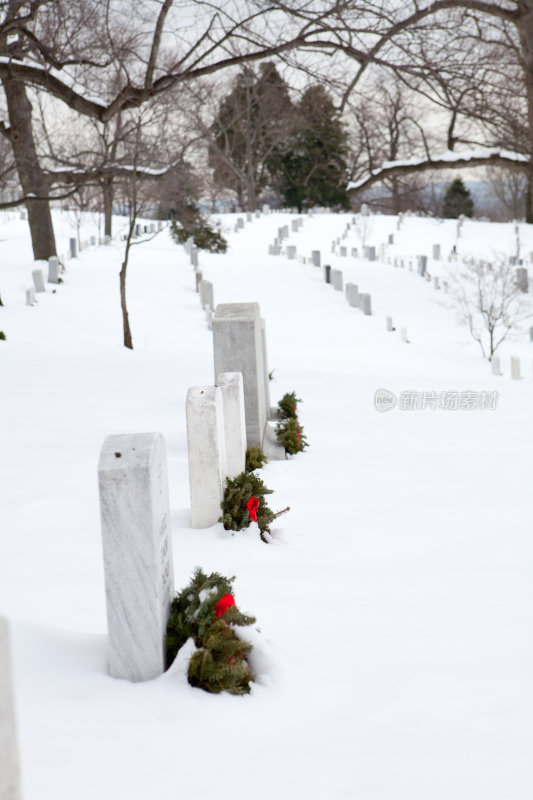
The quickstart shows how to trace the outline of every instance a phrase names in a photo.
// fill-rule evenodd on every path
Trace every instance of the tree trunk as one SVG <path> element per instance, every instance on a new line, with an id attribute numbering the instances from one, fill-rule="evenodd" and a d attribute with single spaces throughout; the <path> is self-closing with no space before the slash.
<path id="1" fill-rule="evenodd" d="M 49 190 L 49 183 L 40 167 L 32 127 L 32 111 L 24 83 L 6 77 L 3 82 L 7 103 L 10 125 L 10 136 L 19 179 L 25 195 L 33 194 L 39 197 L 47 197 Z M 56 255 L 56 246 L 49 201 L 45 199 L 32 199 L 26 201 L 34 258 L 38 260 L 47 260 L 51 256 Z"/>
<path id="2" fill-rule="evenodd" d="M 533 2 L 530 0 L 525 5 L 522 16 L 517 20 L 517 27 L 520 39 L 520 46 L 527 98 L 529 133 L 530 159 L 530 168 L 528 174 L 528 184 L 526 214 L 526 222 L 533 223 Z"/>
<path id="3" fill-rule="evenodd" d="M 104 236 L 112 237 L 112 221 L 113 199 L 113 178 L 105 178 L 103 185 L 104 222 Z"/>
<path id="4" fill-rule="evenodd" d="M 126 245 L 125 258 L 119 275 L 120 281 L 120 294 L 123 323 L 123 342 L 125 347 L 133 350 L 133 344 L 126 301 L 126 276 L 129 253 L 129 240 Z"/>

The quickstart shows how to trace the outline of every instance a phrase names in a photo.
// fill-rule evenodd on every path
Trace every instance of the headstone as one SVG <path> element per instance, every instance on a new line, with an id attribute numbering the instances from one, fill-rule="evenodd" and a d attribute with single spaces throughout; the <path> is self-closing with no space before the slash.
<path id="1" fill-rule="evenodd" d="M 432 256 L 434 260 L 440 260 L 441 258 L 441 248 L 440 244 L 433 244 L 432 251 Z"/>
<path id="2" fill-rule="evenodd" d="M 391 317 L 387 315 L 386 320 L 386 329 L 389 333 L 390 332 L 394 331 L 393 322 Z"/>
<path id="3" fill-rule="evenodd" d="M 69 241 L 69 245 L 70 257 L 72 258 L 76 258 L 77 256 L 77 242 L 75 238 L 70 238 Z"/>
<path id="4" fill-rule="evenodd" d="M 191 235 L 185 242 L 183 246 L 187 254 L 191 255 L 192 250 L 194 243 L 194 239 Z"/>
<path id="5" fill-rule="evenodd" d="M 298 232 L 299 228 L 299 221 L 298 219 L 295 219 L 291 220 L 291 231 L 294 232 Z"/>
<path id="6" fill-rule="evenodd" d="M 243 380 L 241 372 L 221 373 L 217 378 L 216 385 L 221 389 L 222 396 L 226 459 L 226 476 L 232 479 L 244 471 L 246 451 L 246 434 Z"/>
<path id="7" fill-rule="evenodd" d="M 287 246 L 286 250 L 287 254 L 287 258 L 290 260 L 294 260 L 295 259 L 297 254 L 297 250 L 296 246 L 292 245 L 288 246 Z"/>
<path id="8" fill-rule="evenodd" d="M 96 236 L 92 235 L 90 238 L 90 245 L 92 246 L 96 246 Z"/>
<path id="9" fill-rule="evenodd" d="M 379 260 L 384 263 L 386 256 L 386 246 L 382 243 L 379 248 Z"/>
<path id="10" fill-rule="evenodd" d="M 0 800 L 20 800 L 21 796 L 19 763 L 15 715 L 15 705 L 13 687 L 9 626 L 7 620 L 0 616 Z"/>
<path id="11" fill-rule="evenodd" d="M 267 419 L 269 415 L 270 405 L 270 386 L 268 362 L 266 327 L 265 318 L 261 318 L 261 331 L 262 353 L 263 358 L 264 380 L 265 402 L 265 408 Z"/>
<path id="12" fill-rule="evenodd" d="M 37 269 L 32 272 L 32 276 L 35 289 L 35 293 L 45 292 L 45 288 L 44 277 L 43 273 L 41 269 Z"/>
<path id="13" fill-rule="evenodd" d="M 252 222 L 253 220 L 253 214 L 251 212 L 247 212 L 247 222 Z"/>
<path id="14" fill-rule="evenodd" d="M 418 271 L 421 277 L 424 277 L 427 267 L 427 256 L 423 255 L 419 255 L 421 256 L 418 256 Z"/>
<path id="15" fill-rule="evenodd" d="M 401 328 L 400 331 L 400 335 L 401 339 L 404 343 L 408 343 L 407 332 L 406 328 Z"/>
<path id="16" fill-rule="evenodd" d="M 500 357 L 495 355 L 493 355 L 491 359 L 491 363 L 492 373 L 497 376 L 501 376 L 502 375 L 501 368 Z"/>
<path id="17" fill-rule="evenodd" d="M 511 379 L 521 379 L 520 370 L 520 359 L 516 357 L 511 357 Z"/>
<path id="18" fill-rule="evenodd" d="M 340 249 L 340 256 L 343 257 L 347 257 L 347 249 L 345 246 L 341 246 Z"/>
<path id="19" fill-rule="evenodd" d="M 173 567 L 165 441 L 160 433 L 138 433 L 108 436 L 103 443 L 99 461 L 98 470 L 108 629 L 108 667 L 110 676 L 136 682 L 155 678 L 165 671 L 165 649 L 164 642 L 170 607 L 174 592 Z"/>
<path id="20" fill-rule="evenodd" d="M 150 233 L 155 233 L 155 223 L 151 223 L 149 227 L 150 231 Z"/>
<path id="21" fill-rule="evenodd" d="M 388 235 L 388 243 L 389 245 L 393 245 L 394 243 L 394 234 L 392 233 Z"/>
<path id="22" fill-rule="evenodd" d="M 324 277 L 325 281 L 327 284 L 331 283 L 331 266 L 329 265 L 325 265 L 324 268 Z"/>
<path id="23" fill-rule="evenodd" d="M 509 259 L 509 265 L 512 266 L 516 266 L 518 260 L 516 256 L 510 256 Z"/>
<path id="24" fill-rule="evenodd" d="M 440 289 L 440 285 L 438 276 L 435 276 L 434 279 L 434 287 L 437 291 L 438 290 Z"/>
<path id="25" fill-rule="evenodd" d="M 369 246 L 368 249 L 368 256 L 367 256 L 369 261 L 375 261 L 376 259 L 376 248 L 373 246 Z"/>
<path id="26" fill-rule="evenodd" d="M 49 268 L 48 273 L 48 282 L 50 283 L 59 284 L 59 261 L 57 256 L 51 256 L 48 261 Z"/>
<path id="27" fill-rule="evenodd" d="M 256 210 L 254 214 L 255 218 L 260 218 L 260 214 L 261 215 L 259 210 Z"/>
<path id="28" fill-rule="evenodd" d="M 195 289 L 198 294 L 199 292 L 199 286 L 203 279 L 203 276 L 201 271 L 197 271 L 195 274 Z"/>
<path id="29" fill-rule="evenodd" d="M 26 289 L 26 305 L 27 305 L 31 306 L 35 304 L 36 300 L 35 296 L 35 292 L 33 288 L 30 288 Z"/>
<path id="30" fill-rule="evenodd" d="M 190 262 L 192 266 L 196 269 L 198 268 L 199 264 L 198 255 L 198 251 L 197 247 L 193 245 L 191 248 L 190 257 Z"/>
<path id="31" fill-rule="evenodd" d="M 205 280 L 201 280 L 198 285 L 198 287 L 202 308 L 208 307 L 213 308 L 214 306 L 214 297 L 213 284 L 210 282 Z"/>
<path id="32" fill-rule="evenodd" d="M 371 294 L 360 294 L 359 304 L 361 309 L 365 315 L 371 315 Z"/>
<path id="33" fill-rule="evenodd" d="M 316 250 L 313 250 L 311 254 L 311 261 L 314 267 L 320 267 L 321 265 L 321 258 L 320 251 Z"/>
<path id="34" fill-rule="evenodd" d="M 346 297 L 350 306 L 358 308 L 359 306 L 359 298 L 358 285 L 350 282 L 346 284 Z"/>
<path id="35" fill-rule="evenodd" d="M 449 289 L 448 283 L 447 281 L 443 281 L 443 289 L 445 293 L 448 293 L 448 287 Z"/>
<path id="36" fill-rule="evenodd" d="M 216 386 L 189 387 L 186 400 L 186 416 L 191 512 L 191 528 L 209 528 L 216 523 L 221 515 L 221 504 L 223 497 L 226 472 L 226 456 L 223 399 L 222 389 Z"/>
<path id="37" fill-rule="evenodd" d="M 243 376 L 247 441 L 247 447 L 257 445 L 261 446 L 266 423 L 265 392 L 264 382 L 265 378 L 260 310 L 257 303 L 218 304 L 213 320 L 214 378 L 225 372 L 241 372 Z"/>
<path id="38" fill-rule="evenodd" d="M 237 229 L 242 229 L 245 227 L 245 223 L 243 218 L 242 217 L 238 217 L 240 218 L 237 218 L 236 225 Z"/>
<path id="39" fill-rule="evenodd" d="M 270 208 L 268 204 L 263 204 L 262 209 L 263 214 L 269 214 L 270 212 Z"/>
<path id="40" fill-rule="evenodd" d="M 144 233 L 148 233 L 149 229 L 148 225 L 144 225 L 143 227 L 143 231 Z"/>
<path id="41" fill-rule="evenodd" d="M 425 272 L 424 275 L 424 279 L 425 277 L 426 282 L 430 282 L 431 280 L 431 276 L 429 272 Z"/>
<path id="42" fill-rule="evenodd" d="M 269 255 L 278 256 L 281 254 L 281 247 L 278 245 L 269 245 L 268 253 Z"/>
<path id="43" fill-rule="evenodd" d="M 330 275 L 331 280 L 331 284 L 336 291 L 342 291 L 343 287 L 343 274 L 341 270 L 333 269 Z"/>
<path id="44" fill-rule="evenodd" d="M 526 268 L 521 267 L 516 270 L 516 282 L 518 287 L 522 292 L 527 293 L 528 291 L 528 274 Z"/>
<path id="45" fill-rule="evenodd" d="M 361 208 L 361 214 L 364 216 L 368 216 L 370 212 L 369 213 L 369 208 L 367 204 L 366 203 L 362 203 Z"/>
<path id="46" fill-rule="evenodd" d="M 530 327 L 529 329 L 530 337 L 530 341 L 533 341 L 533 327 Z"/>
<path id="47" fill-rule="evenodd" d="M 354 247 L 352 247 L 351 251 L 351 255 L 353 258 L 357 258 L 358 256 L 358 249 Z"/>

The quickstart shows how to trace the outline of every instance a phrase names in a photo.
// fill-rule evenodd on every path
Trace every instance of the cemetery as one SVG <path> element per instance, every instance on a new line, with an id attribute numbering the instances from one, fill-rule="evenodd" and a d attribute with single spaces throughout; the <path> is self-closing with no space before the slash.
<path id="1" fill-rule="evenodd" d="M 218 215 L 228 252 L 214 253 L 172 239 L 167 222 L 138 219 L 138 237 L 149 236 L 133 253 L 127 289 L 134 350 L 123 348 L 117 281 L 127 221 L 117 216 L 115 237 L 103 244 L 88 215 L 78 244 L 61 212 L 53 212 L 61 257 L 34 263 L 22 219 L 8 211 L 0 216 L 1 357 L 6 386 L 3 419 L 5 509 L 0 544 L 0 800 L 180 797 L 208 800 L 230 780 L 238 752 L 244 777 L 255 797 L 360 798 L 478 797 L 482 772 L 486 798 L 522 800 L 529 779 L 532 569 L 530 481 L 533 392 L 532 277 L 533 231 L 521 226 L 522 257 L 512 264 L 523 313 L 489 362 L 457 313 L 455 285 L 468 262 L 499 264 L 515 253 L 516 226 L 467 220 L 455 220 L 362 213 L 288 213 L 265 207 L 259 212 Z"/>

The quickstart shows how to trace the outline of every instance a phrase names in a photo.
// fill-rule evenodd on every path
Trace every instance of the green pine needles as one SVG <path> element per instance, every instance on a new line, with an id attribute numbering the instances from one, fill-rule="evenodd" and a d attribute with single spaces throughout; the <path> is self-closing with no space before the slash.
<path id="1" fill-rule="evenodd" d="M 259 446 L 252 446 L 246 450 L 245 471 L 250 472 L 262 468 L 267 461 L 266 457 L 262 450 Z"/>
<path id="2" fill-rule="evenodd" d="M 267 534 L 270 534 L 270 524 L 278 517 L 290 510 L 289 506 L 276 514 L 269 508 L 265 500 L 265 495 L 273 493 L 254 472 L 242 472 L 233 479 L 226 478 L 224 496 L 221 506 L 223 512 L 219 521 L 223 523 L 225 530 L 239 531 L 249 527 L 251 521 L 257 521 L 262 541 L 268 542 Z"/>
<path id="3" fill-rule="evenodd" d="M 303 432 L 303 427 L 300 425 L 297 414 L 297 404 L 303 401 L 296 397 L 295 391 L 284 395 L 278 404 L 278 414 L 281 419 L 276 426 L 276 435 L 279 442 L 284 446 L 286 453 L 293 455 L 303 451 L 308 445 L 307 439 Z"/>
<path id="4" fill-rule="evenodd" d="M 232 592 L 234 577 L 228 578 L 217 573 L 205 574 L 200 568 L 196 568 L 190 584 L 178 594 L 172 603 L 165 641 L 166 647 L 167 664 L 171 664 L 180 649 L 188 639 L 192 639 L 197 649 L 189 660 L 188 675 L 189 684 L 212 693 L 228 692 L 232 694 L 240 695 L 250 693 L 250 684 L 254 679 L 245 657 L 252 651 L 252 645 L 238 636 L 235 628 L 255 624 L 255 618 L 241 613 L 235 604 Z"/>

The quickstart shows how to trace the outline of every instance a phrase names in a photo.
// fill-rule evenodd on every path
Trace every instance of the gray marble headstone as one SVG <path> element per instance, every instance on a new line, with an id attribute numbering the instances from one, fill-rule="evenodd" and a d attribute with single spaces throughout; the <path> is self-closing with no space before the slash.
<path id="1" fill-rule="evenodd" d="M 137 237 L 141 236 L 142 231 L 142 227 L 140 224 L 136 224 L 135 226 L 134 233 L 135 237 Z"/>
<path id="2" fill-rule="evenodd" d="M 423 255 L 419 255 L 421 256 L 418 256 L 418 271 L 421 277 L 424 277 L 427 267 L 427 256 Z"/>
<path id="3" fill-rule="evenodd" d="M 32 275 L 34 285 L 36 293 L 45 292 L 45 286 L 44 277 L 43 273 L 41 269 L 33 270 Z"/>
<path id="4" fill-rule="evenodd" d="M 298 219 L 295 219 L 291 220 L 291 231 L 294 232 L 298 232 L 299 226 L 299 221 Z"/>
<path id="5" fill-rule="evenodd" d="M 359 308 L 359 298 L 358 285 L 350 282 L 346 284 L 346 297 L 349 304 L 352 307 Z"/>
<path id="6" fill-rule="evenodd" d="M 92 235 L 90 237 L 90 245 L 92 246 L 96 246 L 96 236 Z"/>
<path id="7" fill-rule="evenodd" d="M 159 432 L 108 436 L 103 443 L 98 469 L 108 628 L 108 665 L 110 676 L 136 682 L 153 679 L 165 671 L 164 641 L 170 606 L 174 593 L 173 567 L 165 441 Z"/>
<path id="8" fill-rule="evenodd" d="M 516 269 L 516 282 L 518 287 L 522 292 L 527 293 L 528 291 L 528 274 L 526 268 L 521 267 Z"/>
<path id="9" fill-rule="evenodd" d="M 325 281 L 327 284 L 331 283 L 331 266 L 329 265 L 325 265 L 324 268 L 324 277 Z"/>
<path id="10" fill-rule="evenodd" d="M 48 282 L 50 283 L 59 284 L 59 261 L 57 256 L 51 256 L 48 261 L 49 268 L 48 273 Z"/>
<path id="11" fill-rule="evenodd" d="M 76 258 L 77 256 L 77 240 L 74 238 L 70 238 L 69 241 L 69 245 L 70 257 L 72 258 Z"/>
<path id="12" fill-rule="evenodd" d="M 223 397 L 222 391 L 218 386 L 189 387 L 186 400 L 186 413 L 189 477 L 191 509 L 191 528 L 206 528 L 215 525 L 221 515 L 220 505 L 223 498 L 225 477 L 227 473 L 226 444 L 224 422 Z"/>
<path id="13" fill-rule="evenodd" d="M 365 315 L 371 315 L 371 294 L 360 294 L 359 304 L 361 309 Z"/>
<path id="14" fill-rule="evenodd" d="M 214 293 L 213 284 L 210 282 L 205 280 L 201 280 L 198 285 L 199 289 L 200 301 L 203 308 L 210 307 L 211 309 L 214 308 Z"/>
<path id="15" fill-rule="evenodd" d="M 313 250 L 311 254 L 311 261 L 314 267 L 320 267 L 321 265 L 321 256 L 320 251 L 317 250 Z"/>
<path id="16" fill-rule="evenodd" d="M 20 800 L 21 795 L 19 762 L 15 718 L 15 706 L 13 690 L 10 645 L 9 626 L 6 619 L 0 616 L 0 800 Z"/>
<path id="17" fill-rule="evenodd" d="M 389 245 L 393 245 L 394 243 L 394 234 L 392 233 L 388 235 L 388 243 Z"/>
<path id="18" fill-rule="evenodd" d="M 230 304 L 218 304 L 213 320 L 214 380 L 223 372 L 241 372 L 243 376 L 247 441 L 247 447 L 255 445 L 261 446 L 266 422 L 267 412 L 265 405 L 266 390 L 264 385 L 265 375 L 261 319 L 259 305 L 255 303 L 234 303 Z"/>
<path id="19" fill-rule="evenodd" d="M 336 291 L 342 291 L 343 287 L 343 274 L 341 270 L 331 270 L 331 276 L 330 274 L 331 284 Z"/>

